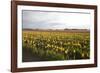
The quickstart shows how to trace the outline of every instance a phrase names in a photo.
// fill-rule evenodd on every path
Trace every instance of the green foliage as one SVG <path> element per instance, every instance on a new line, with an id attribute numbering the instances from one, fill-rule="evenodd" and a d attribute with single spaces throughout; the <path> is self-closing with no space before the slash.
<path id="1" fill-rule="evenodd" d="M 80 32 L 75 33 L 61 32 L 47 32 L 31 31 L 23 31 L 23 41 L 22 39 L 23 45 L 23 49 L 28 49 L 32 52 L 31 53 L 36 55 L 46 60 L 70 60 L 85 59 L 89 59 L 90 57 L 90 37 L 89 33 L 78 33 Z"/>

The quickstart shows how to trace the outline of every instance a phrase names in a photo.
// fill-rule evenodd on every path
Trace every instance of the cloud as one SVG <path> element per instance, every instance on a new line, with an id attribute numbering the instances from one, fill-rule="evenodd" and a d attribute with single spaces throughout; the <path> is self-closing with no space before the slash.
<path id="1" fill-rule="evenodd" d="M 76 13 L 72 13 L 68 14 L 70 13 L 67 13 L 63 12 L 65 13 L 61 12 L 63 13 L 59 12 L 58 13 L 56 12 L 52 12 L 38 11 L 30 11 L 24 10 L 22 13 L 23 19 L 22 17 L 23 26 L 23 30 L 24 28 L 39 29 L 61 29 L 70 28 L 85 29 L 89 29 L 90 27 L 91 20 L 90 15 L 91 14 L 84 14 L 80 13 L 82 14 Z"/>

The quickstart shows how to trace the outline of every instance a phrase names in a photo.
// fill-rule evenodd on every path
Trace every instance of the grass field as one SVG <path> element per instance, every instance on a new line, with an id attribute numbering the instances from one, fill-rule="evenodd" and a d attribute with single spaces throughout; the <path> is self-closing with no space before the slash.
<path id="1" fill-rule="evenodd" d="M 30 61 L 27 59 L 32 58 L 33 58 L 32 61 L 49 61 L 64 60 L 73 60 L 88 59 L 90 58 L 90 33 L 88 32 L 66 32 L 68 31 L 64 32 L 56 31 L 57 32 L 51 31 L 24 31 L 23 29 L 22 35 L 23 33 L 22 42 L 23 53 L 25 53 L 24 50 L 30 51 L 29 52 L 31 55 L 32 56 L 28 58 L 28 56 L 26 61 Z M 22 56 L 24 57 L 22 58 L 24 62 L 25 56 L 29 55 L 27 54 Z M 36 57 L 40 59 L 34 60 L 34 57 L 36 58 Z"/>

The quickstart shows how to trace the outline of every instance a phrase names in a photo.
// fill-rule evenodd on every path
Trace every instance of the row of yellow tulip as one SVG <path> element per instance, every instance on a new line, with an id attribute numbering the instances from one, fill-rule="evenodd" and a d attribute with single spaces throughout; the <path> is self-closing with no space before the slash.
<path id="1" fill-rule="evenodd" d="M 36 31 L 23 31 L 23 49 L 29 49 L 33 55 L 36 55 L 40 57 L 45 60 L 70 60 L 85 59 L 89 59 L 90 55 L 90 36 L 88 32 L 87 33 L 83 33 L 75 32 L 77 33 L 73 32 L 75 33 L 69 32 L 52 32 L 48 31 L 50 32 L 44 31 L 46 32 Z"/>

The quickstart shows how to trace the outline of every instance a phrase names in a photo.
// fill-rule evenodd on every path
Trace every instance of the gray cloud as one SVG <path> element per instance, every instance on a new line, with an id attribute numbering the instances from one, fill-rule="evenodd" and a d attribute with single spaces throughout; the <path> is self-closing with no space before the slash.
<path id="1" fill-rule="evenodd" d="M 83 14 L 73 13 L 69 14 L 65 13 L 49 12 L 39 11 L 30 11 L 24 10 L 22 13 L 23 19 L 22 17 L 23 29 L 25 28 L 36 29 L 57 29 L 72 28 L 79 28 L 83 29 L 81 28 L 89 29 L 90 27 L 90 23 L 91 19 L 90 21 L 90 15 L 88 14 Z"/>

